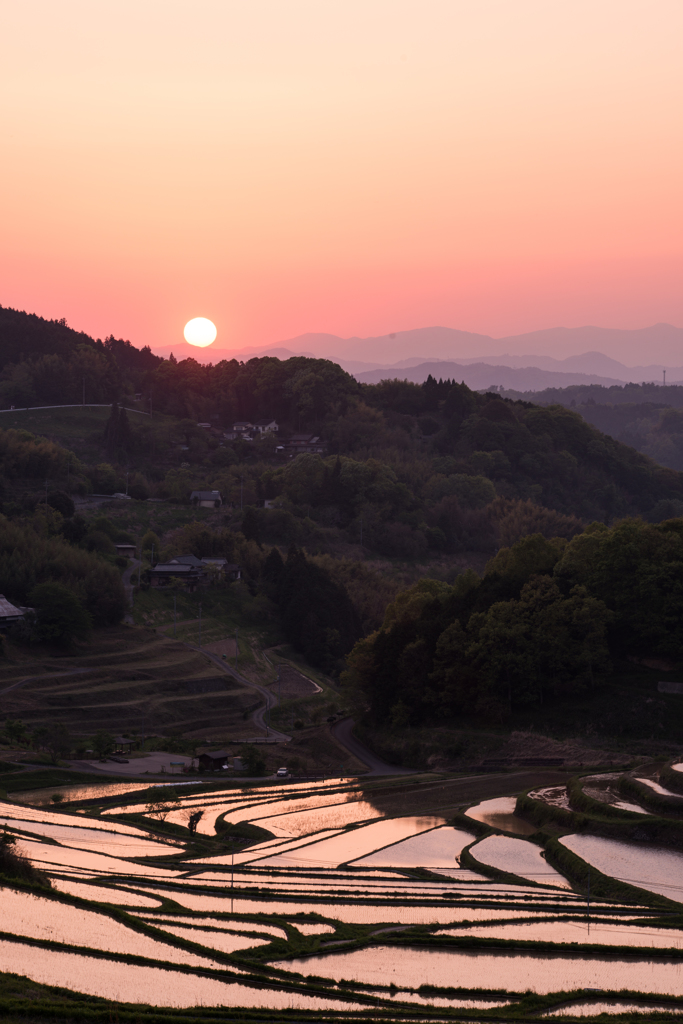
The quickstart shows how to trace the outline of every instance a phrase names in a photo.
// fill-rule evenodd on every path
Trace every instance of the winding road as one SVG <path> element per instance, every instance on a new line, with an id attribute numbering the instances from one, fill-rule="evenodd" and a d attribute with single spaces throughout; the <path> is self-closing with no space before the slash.
<path id="1" fill-rule="evenodd" d="M 265 707 L 260 707 L 254 711 L 252 718 L 255 724 L 267 733 L 267 738 L 283 742 L 291 741 L 291 736 L 281 733 L 265 723 L 265 715 L 269 709 L 276 706 L 278 702 L 277 697 L 267 689 L 249 680 L 236 669 L 229 665 L 218 656 L 202 648 L 189 644 L 185 644 L 207 657 L 243 685 L 247 686 L 257 691 L 265 699 Z M 263 741 L 265 737 L 260 736 L 246 739 L 242 742 L 250 742 Z"/>
<path id="2" fill-rule="evenodd" d="M 367 765 L 370 770 L 366 775 L 375 776 L 416 774 L 415 770 L 388 764 L 362 744 L 353 734 L 354 720 L 349 717 L 334 724 L 331 729 L 332 734 L 339 744 L 344 747 L 353 755 L 362 762 Z"/>

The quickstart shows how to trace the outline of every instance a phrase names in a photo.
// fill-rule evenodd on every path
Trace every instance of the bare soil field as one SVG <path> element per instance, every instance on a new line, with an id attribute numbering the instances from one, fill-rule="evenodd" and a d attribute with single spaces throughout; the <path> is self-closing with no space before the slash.
<path id="1" fill-rule="evenodd" d="M 204 649 L 219 656 L 225 655 L 227 659 L 234 662 L 236 650 L 236 645 L 235 640 L 231 638 L 203 645 Z"/>
<path id="2" fill-rule="evenodd" d="M 279 684 L 277 681 L 270 684 L 269 689 L 276 694 L 280 694 L 283 700 L 293 698 L 310 695 L 320 691 L 320 687 L 311 680 L 307 678 L 290 665 L 282 663 L 279 667 L 280 677 Z"/>

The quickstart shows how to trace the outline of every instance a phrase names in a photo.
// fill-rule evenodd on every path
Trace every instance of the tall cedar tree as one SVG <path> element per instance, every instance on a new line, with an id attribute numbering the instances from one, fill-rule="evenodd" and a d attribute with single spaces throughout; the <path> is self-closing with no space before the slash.
<path id="1" fill-rule="evenodd" d="M 279 587 L 279 603 L 283 629 L 288 640 L 295 649 L 303 653 L 311 663 L 327 672 L 333 672 L 362 633 L 358 616 L 344 587 L 334 581 L 323 568 L 307 560 L 304 552 L 292 546 L 289 551 Z"/>

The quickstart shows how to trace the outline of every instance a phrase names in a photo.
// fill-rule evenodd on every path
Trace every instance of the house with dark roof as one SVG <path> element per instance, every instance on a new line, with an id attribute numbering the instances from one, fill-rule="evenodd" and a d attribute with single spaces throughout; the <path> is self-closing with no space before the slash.
<path id="1" fill-rule="evenodd" d="M 216 750 L 202 753 L 197 757 L 199 770 L 209 770 L 213 771 L 222 769 L 224 765 L 227 766 L 228 759 L 229 755 L 227 751 L 223 750 Z"/>
<path id="2" fill-rule="evenodd" d="M 321 440 L 319 436 L 308 434 L 293 434 L 289 438 L 282 446 L 278 446 L 277 452 L 291 458 L 302 453 L 310 453 L 324 455 L 327 453 L 327 443 Z"/>
<path id="3" fill-rule="evenodd" d="M 23 620 L 27 612 L 32 611 L 32 609 L 12 604 L 4 595 L 0 595 L 0 629 L 4 628 L 15 623 Z"/>
<path id="4" fill-rule="evenodd" d="M 216 576 L 212 569 L 222 578 L 229 581 L 235 581 L 241 579 L 241 571 L 240 566 L 229 562 L 224 558 L 206 558 L 200 559 L 193 554 L 179 556 L 164 563 L 159 563 L 150 570 L 150 581 L 152 586 L 180 585 L 192 589 L 199 585 L 209 585 Z"/>

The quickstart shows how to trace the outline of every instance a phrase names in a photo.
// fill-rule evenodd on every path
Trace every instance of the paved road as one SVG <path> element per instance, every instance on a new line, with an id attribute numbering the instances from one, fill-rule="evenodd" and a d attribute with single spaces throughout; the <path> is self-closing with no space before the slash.
<path id="1" fill-rule="evenodd" d="M 370 770 L 367 774 L 372 776 L 385 775 L 395 775 L 416 774 L 415 769 L 408 769 L 394 765 L 390 765 L 382 760 L 359 741 L 353 734 L 354 722 L 352 718 L 346 718 L 332 725 L 331 731 L 336 740 L 358 759 L 367 765 Z"/>

